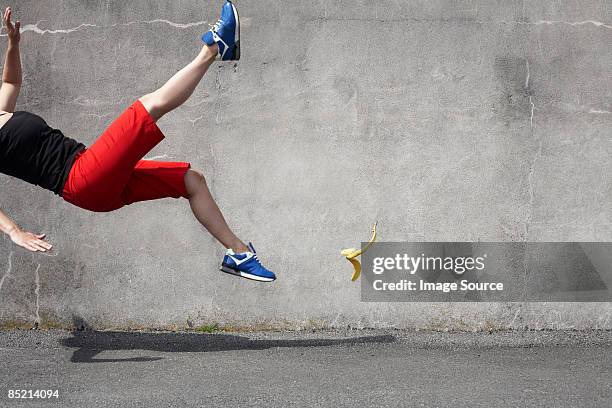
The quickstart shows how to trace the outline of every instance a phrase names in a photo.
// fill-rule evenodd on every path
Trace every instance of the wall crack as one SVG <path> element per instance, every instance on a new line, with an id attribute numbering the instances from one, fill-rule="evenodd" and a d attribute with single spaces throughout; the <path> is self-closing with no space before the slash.
<path id="1" fill-rule="evenodd" d="M 473 20 L 471 19 L 429 19 L 407 18 L 394 18 L 386 19 L 377 17 L 373 18 L 329 18 L 325 17 L 314 20 L 329 21 L 361 21 L 384 22 L 439 22 L 443 23 L 448 22 L 463 22 L 479 24 L 506 24 L 529 25 L 535 26 L 542 25 L 566 25 L 574 27 L 588 25 L 592 25 L 599 28 L 612 29 L 612 25 L 596 20 L 571 21 L 553 20 L 538 20 L 534 22 L 518 21 Z M 165 19 L 155 19 L 151 20 L 145 20 L 131 21 L 123 23 L 117 23 L 109 25 L 101 25 L 89 23 L 83 23 L 75 27 L 62 29 L 44 29 L 39 26 L 44 20 L 39 21 L 35 24 L 27 24 L 22 27 L 21 33 L 32 32 L 40 35 L 49 34 L 68 34 L 88 29 L 98 28 L 103 29 L 142 24 L 146 25 L 157 24 L 165 24 L 178 29 L 186 29 L 209 24 L 208 21 L 200 21 L 184 23 L 175 22 Z M 5 37 L 7 34 L 0 34 L 0 37 Z"/>
<path id="2" fill-rule="evenodd" d="M 11 276 L 12 266 L 12 259 L 13 251 L 10 251 L 8 257 L 8 264 L 6 272 L 2 277 L 0 280 L 0 290 L 1 292 L 4 283 L 7 278 Z"/>
<path id="3" fill-rule="evenodd" d="M 530 82 L 531 78 L 529 61 L 526 58 L 526 72 L 527 70 L 525 85 L 525 90 L 527 93 L 530 106 L 530 136 L 537 141 L 538 146 L 530 166 L 528 176 L 528 189 L 529 199 L 524 224 L 524 233 L 523 240 L 527 241 L 529 237 L 529 230 L 533 214 L 533 207 L 535 199 L 534 188 L 534 176 L 537 164 L 542 154 L 543 144 L 541 137 L 537 137 L 534 128 L 534 121 L 535 105 L 530 87 Z"/>
<path id="4" fill-rule="evenodd" d="M 146 20 L 132 21 L 124 23 L 117 23 L 109 25 L 102 25 L 87 23 L 83 23 L 73 28 L 61 29 L 44 29 L 39 26 L 44 20 L 39 21 L 35 24 L 28 24 L 23 26 L 20 31 L 21 33 L 32 32 L 40 35 L 49 34 L 68 34 L 92 28 L 98 28 L 103 29 L 142 24 L 150 25 L 153 24 L 165 24 L 178 29 L 184 29 L 201 26 L 209 23 L 206 21 L 201 21 L 185 23 L 179 23 L 164 19 L 155 19 L 151 20 Z M 8 34 L 1 34 L 0 37 L 4 37 Z"/>
<path id="5" fill-rule="evenodd" d="M 34 327 L 37 328 L 40 326 L 41 322 L 40 313 L 39 315 L 40 307 L 40 276 L 39 272 L 41 265 L 42 264 L 38 264 L 36 269 L 35 272 L 35 288 L 34 292 L 36 296 L 36 307 L 35 314 Z"/>

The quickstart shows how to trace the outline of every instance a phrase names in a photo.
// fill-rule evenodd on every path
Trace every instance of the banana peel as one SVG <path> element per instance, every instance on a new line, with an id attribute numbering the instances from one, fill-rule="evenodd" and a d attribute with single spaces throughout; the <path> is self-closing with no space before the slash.
<path id="1" fill-rule="evenodd" d="M 377 236 L 376 226 L 377 228 L 377 223 L 376 221 L 372 228 L 371 237 L 368 243 L 361 249 L 353 248 L 343 249 L 340 254 L 345 257 L 352 265 L 354 269 L 351 280 L 354 282 L 360 277 L 362 268 L 360 262 L 356 258 L 365 253 L 375 241 Z"/>

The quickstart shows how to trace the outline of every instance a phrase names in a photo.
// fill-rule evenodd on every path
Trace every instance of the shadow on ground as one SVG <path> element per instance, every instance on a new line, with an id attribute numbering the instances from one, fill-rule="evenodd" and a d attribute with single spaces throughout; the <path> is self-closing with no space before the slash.
<path id="1" fill-rule="evenodd" d="M 61 345 L 72 348 L 76 348 L 70 360 L 76 363 L 122 362 L 130 361 L 137 362 L 154 361 L 164 359 L 160 357 L 141 357 L 118 359 L 93 358 L 98 354 L 107 350 L 144 350 L 162 352 L 213 352 L 237 350 L 261 350 L 282 347 L 290 348 L 311 347 L 324 347 L 338 345 L 349 345 L 369 343 L 390 343 L 395 341 L 395 337 L 390 335 L 365 336 L 339 339 L 305 339 L 301 340 L 279 339 L 251 339 L 247 337 L 220 333 L 212 334 L 178 333 L 109 332 L 96 331 L 87 329 L 86 325 L 80 324 L 73 332 L 73 337 L 61 340 Z"/>

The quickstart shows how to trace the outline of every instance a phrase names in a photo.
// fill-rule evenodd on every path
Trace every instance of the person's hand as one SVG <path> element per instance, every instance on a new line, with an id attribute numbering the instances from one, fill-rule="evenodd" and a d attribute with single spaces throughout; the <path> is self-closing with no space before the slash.
<path id="1" fill-rule="evenodd" d="M 5 10 L 3 17 L 3 24 L 6 28 L 7 33 L 10 43 L 14 44 L 18 44 L 20 40 L 20 28 L 21 24 L 18 20 L 14 25 L 11 20 L 12 13 L 12 9 L 8 6 Z"/>
<path id="2" fill-rule="evenodd" d="M 29 232 L 25 232 L 20 230 L 21 229 L 16 229 L 10 233 L 10 237 L 13 242 L 18 245 L 30 251 L 35 252 L 45 252 L 52 249 L 52 245 L 44 241 L 45 234 L 36 235 Z"/>

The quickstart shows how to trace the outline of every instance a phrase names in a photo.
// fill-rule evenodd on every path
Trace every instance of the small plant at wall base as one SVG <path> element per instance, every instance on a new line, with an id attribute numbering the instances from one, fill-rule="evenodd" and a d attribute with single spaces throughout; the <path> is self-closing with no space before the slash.
<path id="1" fill-rule="evenodd" d="M 200 326 L 195 328 L 194 331 L 200 333 L 214 333 L 219 331 L 219 325 L 216 323 L 212 324 L 209 324 Z"/>

